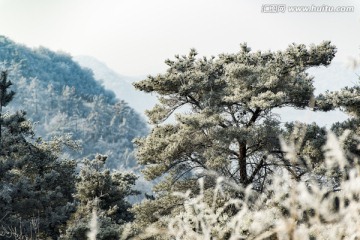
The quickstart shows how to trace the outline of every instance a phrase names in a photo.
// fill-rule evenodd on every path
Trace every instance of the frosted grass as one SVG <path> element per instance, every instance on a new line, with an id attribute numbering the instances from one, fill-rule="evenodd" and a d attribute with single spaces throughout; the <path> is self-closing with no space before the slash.
<path id="1" fill-rule="evenodd" d="M 244 195 L 243 199 L 233 198 L 223 190 L 224 185 L 229 186 L 225 179 L 219 178 L 216 188 L 211 191 L 203 189 L 203 179 L 200 179 L 199 184 L 201 190 L 199 195 L 191 197 L 190 191 L 183 193 L 174 193 L 184 199 L 183 213 L 174 216 L 163 216 L 160 220 L 166 227 L 162 228 L 150 226 L 141 234 L 133 239 L 145 239 L 151 237 L 155 239 L 172 239 L 183 240 L 187 239 L 200 240 L 215 240 L 226 239 L 235 240 L 246 239 L 313 240 L 328 239 L 332 240 L 345 239 L 360 239 L 360 166 L 357 157 L 351 156 L 343 149 L 343 144 L 348 136 L 348 131 L 339 138 L 329 131 L 326 144 L 323 148 L 325 158 L 322 164 L 316 167 L 309 173 L 304 175 L 300 181 L 295 179 L 285 170 L 276 172 L 266 190 L 260 194 L 252 191 L 250 186 L 246 189 L 241 190 Z M 287 151 L 286 157 L 292 162 L 296 161 L 296 143 L 282 141 L 283 150 Z M 229 207 L 236 210 L 236 214 L 229 214 Z"/>

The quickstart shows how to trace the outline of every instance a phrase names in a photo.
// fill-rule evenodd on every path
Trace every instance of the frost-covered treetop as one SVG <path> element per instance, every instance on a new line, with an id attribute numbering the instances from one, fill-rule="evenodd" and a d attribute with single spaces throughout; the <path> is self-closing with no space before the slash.
<path id="1" fill-rule="evenodd" d="M 156 92 L 161 95 L 160 104 L 147 114 L 154 123 L 159 123 L 163 121 L 177 108 L 183 105 L 189 105 L 196 111 L 207 109 L 218 111 L 217 107 L 235 106 L 239 109 L 249 112 L 261 111 L 283 106 L 305 107 L 309 105 L 309 101 L 312 96 L 313 90 L 312 78 L 308 76 L 305 70 L 311 67 L 323 65 L 328 66 L 336 53 L 336 48 L 328 42 L 308 47 L 302 44 L 292 44 L 285 51 L 269 52 L 253 52 L 246 44 L 242 44 L 240 52 L 233 54 L 222 54 L 216 57 L 196 59 L 197 52 L 192 48 L 188 56 L 176 56 L 176 60 L 165 60 L 169 67 L 166 73 L 155 76 L 150 76 L 145 80 L 135 83 L 135 87 L 146 92 Z"/>

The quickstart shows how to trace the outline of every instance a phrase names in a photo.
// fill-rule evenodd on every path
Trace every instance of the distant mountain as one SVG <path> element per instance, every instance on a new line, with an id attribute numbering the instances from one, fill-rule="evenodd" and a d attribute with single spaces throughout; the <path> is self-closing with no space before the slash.
<path id="1" fill-rule="evenodd" d="M 96 153 L 109 154 L 108 168 L 135 168 L 137 164 L 134 155 L 133 139 L 147 134 L 148 128 L 143 118 L 131 107 L 124 101 L 116 97 L 114 92 L 105 88 L 100 82 L 95 79 L 91 70 L 82 67 L 67 54 L 59 52 L 54 52 L 42 47 L 33 49 L 17 44 L 6 37 L 0 36 L 0 68 L 9 70 L 9 78 L 13 83 L 13 89 L 16 93 L 16 98 L 5 110 L 11 110 L 24 109 L 31 120 L 36 123 L 36 134 L 46 139 L 62 136 L 70 136 L 74 140 L 80 141 L 83 149 L 79 152 L 68 150 L 67 154 L 69 158 L 81 159 L 85 157 L 93 157 Z"/>
<path id="2" fill-rule="evenodd" d="M 116 96 L 121 99 L 125 100 L 130 106 L 140 113 L 144 115 L 145 110 L 151 109 L 155 104 L 157 100 L 156 96 L 138 91 L 134 87 L 132 84 L 133 82 L 141 80 L 145 78 L 145 76 L 134 77 L 126 76 L 120 74 L 111 69 L 104 63 L 92 57 L 86 56 L 77 56 L 73 58 L 82 66 L 91 69 L 94 73 L 94 77 L 98 80 L 102 82 L 105 88 L 110 89 L 115 92 Z"/>

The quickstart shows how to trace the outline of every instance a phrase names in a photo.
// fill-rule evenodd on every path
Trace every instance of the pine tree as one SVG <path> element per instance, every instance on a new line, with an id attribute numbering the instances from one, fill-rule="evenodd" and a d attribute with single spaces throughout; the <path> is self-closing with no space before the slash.
<path id="1" fill-rule="evenodd" d="M 14 239 L 24 238 L 33 236 L 41 239 L 45 239 L 49 238 L 53 239 L 57 238 L 74 208 L 72 204 L 73 200 L 75 171 L 75 163 L 72 161 L 63 160 L 59 158 L 62 142 L 55 139 L 53 141 L 45 142 L 40 139 L 36 139 L 30 122 L 26 120 L 26 116 L 24 111 L 19 111 L 13 114 L 7 113 L 1 115 L 1 143 L 2 145 L 0 159 L 0 224 L 5 232 L 10 232 L 9 235 Z M 0 86 L 2 97 L 2 107 L 11 101 L 14 92 L 7 93 L 11 83 L 7 79 L 7 74 L 3 72 Z"/>
<path id="2" fill-rule="evenodd" d="M 335 55 L 336 49 L 330 42 L 309 46 L 292 44 L 285 51 L 271 52 L 254 52 L 245 44 L 241 45 L 241 50 L 235 54 L 222 54 L 216 57 L 197 59 L 195 50 L 191 50 L 188 56 L 176 56 L 176 60 L 165 60 L 168 67 L 165 73 L 153 76 L 134 84 L 137 89 L 159 95 L 159 104 L 147 112 L 150 121 L 155 125 L 150 135 L 137 140 L 139 163 L 145 166 L 144 175 L 151 180 L 161 178 L 160 182 L 155 188 L 157 200 L 146 202 L 134 208 L 138 222 L 144 225 L 157 219 L 153 215 L 170 215 L 172 209 L 181 204 L 178 199 L 170 194 L 175 191 L 185 191 L 190 188 L 196 193 L 197 179 L 205 177 L 205 188 L 213 188 L 217 177 L 222 176 L 240 187 L 252 186 L 254 190 L 262 191 L 270 174 L 280 168 L 288 169 L 294 178 L 300 178 L 303 172 L 299 167 L 302 163 L 291 163 L 287 162 L 281 149 L 278 135 L 288 133 L 281 127 L 279 117 L 273 113 L 274 109 L 285 107 L 300 109 L 313 106 L 313 78 L 305 71 L 311 67 L 328 66 Z M 164 123 L 171 115 L 175 115 L 175 123 Z M 173 114 L 184 106 L 187 113 Z M 314 132 L 322 132 L 317 127 Z M 146 219 L 141 216 L 153 216 Z"/>
<path id="3" fill-rule="evenodd" d="M 87 239 L 87 234 L 90 230 L 89 224 L 93 211 L 97 211 L 99 230 L 96 239 L 112 239 L 119 239 L 123 225 L 133 219 L 133 215 L 129 210 L 131 206 L 126 199 L 129 196 L 139 194 L 133 188 L 137 177 L 131 173 L 123 173 L 116 171 L 111 172 L 104 166 L 108 156 L 98 155 L 94 159 L 90 161 L 86 159 L 83 162 L 80 173 L 77 180 L 76 187 L 76 193 L 75 197 L 78 203 L 76 211 L 68 223 L 66 232 L 62 238 L 67 240 L 71 239 L 78 240 Z"/>
<path id="4" fill-rule="evenodd" d="M 31 106 L 31 110 L 35 116 L 40 116 L 39 111 L 40 100 L 39 91 L 40 87 L 40 83 L 39 79 L 35 78 L 31 78 L 28 87 L 30 94 L 29 98 L 27 99 L 29 107 L 30 106 Z"/>
<path id="5" fill-rule="evenodd" d="M 2 110 L 13 98 L 15 94 L 13 91 L 8 92 L 8 88 L 12 85 L 11 81 L 8 81 L 7 79 L 7 75 L 8 75 L 6 71 L 2 71 L 1 73 L 0 84 L 0 151 L 2 151 L 2 129 L 3 121 Z"/>
<path id="6" fill-rule="evenodd" d="M 358 136 L 360 136 L 360 87 L 359 83 L 352 87 L 346 87 L 338 91 L 327 92 L 319 95 L 316 99 L 315 104 L 315 109 L 325 111 L 330 111 L 335 109 L 339 109 L 349 115 L 349 119 L 343 122 L 338 122 L 333 125 L 331 130 L 339 136 L 347 132 L 347 139 L 345 142 L 346 145 L 345 148 L 357 156 L 360 155 L 360 151 L 358 145 Z"/>

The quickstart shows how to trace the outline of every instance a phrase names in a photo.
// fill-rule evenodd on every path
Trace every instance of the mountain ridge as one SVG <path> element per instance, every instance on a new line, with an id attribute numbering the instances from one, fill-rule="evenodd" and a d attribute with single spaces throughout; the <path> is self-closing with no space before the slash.
<path id="1" fill-rule="evenodd" d="M 28 118 L 36 123 L 36 133 L 46 140 L 54 137 L 67 135 L 81 143 L 82 147 L 82 152 L 66 151 L 67 157 L 76 159 L 91 158 L 98 153 L 109 155 L 108 168 L 136 168 L 137 164 L 135 159 L 133 139 L 147 134 L 148 128 L 143 118 L 123 100 L 117 98 L 114 92 L 105 88 L 95 79 L 91 70 L 82 67 L 74 61 L 71 55 L 61 52 L 54 52 L 44 47 L 31 48 L 18 44 L 6 37 L 0 35 L 0 67 L 4 70 L 9 69 L 9 78 L 13 83 L 12 89 L 16 92 L 17 96 L 12 103 L 3 110 L 9 111 L 23 109 L 27 112 Z"/>

